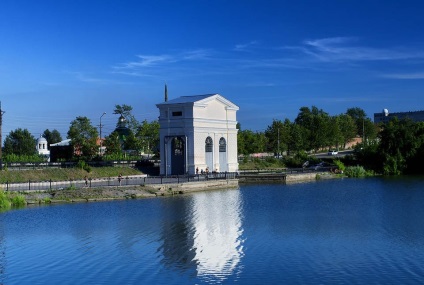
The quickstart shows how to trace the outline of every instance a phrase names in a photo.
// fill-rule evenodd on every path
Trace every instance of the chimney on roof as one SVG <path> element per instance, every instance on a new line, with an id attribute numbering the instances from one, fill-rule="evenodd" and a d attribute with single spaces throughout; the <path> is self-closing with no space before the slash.
<path id="1" fill-rule="evenodd" d="M 165 100 L 163 101 L 167 102 L 168 100 L 168 96 L 167 85 L 165 82 L 165 89 L 164 93 L 165 91 L 164 98 Z"/>

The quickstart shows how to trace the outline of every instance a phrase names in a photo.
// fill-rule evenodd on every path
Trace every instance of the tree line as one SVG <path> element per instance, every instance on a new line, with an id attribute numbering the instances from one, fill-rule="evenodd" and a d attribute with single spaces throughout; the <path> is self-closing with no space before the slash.
<path id="1" fill-rule="evenodd" d="M 275 118 L 263 132 L 255 132 L 241 129 L 241 125 L 237 124 L 238 132 L 238 153 L 246 155 L 254 153 L 269 152 L 279 156 L 284 152 L 289 155 L 295 155 L 333 148 L 343 148 L 351 141 L 357 137 L 363 138 L 363 142 L 356 147 L 353 163 L 361 165 L 380 174 L 393 175 L 408 173 L 424 173 L 424 169 L 421 165 L 424 158 L 424 122 L 414 122 L 408 119 L 399 120 L 395 118 L 385 124 L 375 125 L 362 109 L 357 107 L 347 109 L 345 113 L 333 116 L 315 106 L 310 107 L 301 107 L 297 116 L 292 123 L 289 119 L 280 120 Z M 71 140 L 71 144 L 74 150 L 72 160 L 88 160 L 115 157 L 119 158 L 125 150 L 143 151 L 147 153 L 158 153 L 159 137 L 159 121 L 137 121 L 132 114 L 132 107 L 127 105 L 115 105 L 114 114 L 119 115 L 118 121 L 115 131 L 104 138 L 103 144 L 106 148 L 106 152 L 103 157 L 99 157 L 98 131 L 87 117 L 80 116 L 71 122 L 67 137 Z M 28 161 L 35 157 L 35 139 L 28 130 L 19 128 L 13 131 L 5 138 L 3 150 L 5 161 L 13 162 L 13 160 Z M 63 139 L 58 131 L 46 129 L 43 134 L 49 144 L 59 142 Z"/>
<path id="2" fill-rule="evenodd" d="M 350 142 L 357 137 L 361 137 L 369 140 L 373 140 L 377 137 L 378 129 L 367 115 L 363 109 L 357 107 L 348 109 L 345 113 L 333 116 L 315 106 L 310 107 L 301 107 L 297 116 L 293 122 L 286 118 L 285 120 L 274 119 L 272 123 L 262 132 L 254 132 L 250 130 L 242 130 L 240 124 L 238 124 L 238 153 L 246 155 L 254 153 L 269 152 L 279 156 L 283 153 L 294 154 L 305 151 L 309 152 L 311 151 L 316 152 L 320 150 L 334 148 L 345 148 L 346 144 Z"/>
<path id="3" fill-rule="evenodd" d="M 88 117 L 83 116 L 79 116 L 70 122 L 70 126 L 66 137 L 71 140 L 70 145 L 73 150 L 71 159 L 76 160 L 86 160 L 101 159 L 110 157 L 119 159 L 122 155 L 123 151 L 128 150 L 147 153 L 157 154 L 159 142 L 159 125 L 158 121 L 149 122 L 146 120 L 139 122 L 132 113 L 132 107 L 124 104 L 122 105 L 116 105 L 113 113 L 120 116 L 116 128 L 112 133 L 105 137 L 102 143 L 106 150 L 104 157 L 99 155 L 99 132 Z M 26 161 L 24 162 L 41 161 L 44 159 L 36 154 L 36 138 L 26 129 L 19 128 L 12 131 L 5 137 L 3 148 L 3 160 L 9 162 Z M 42 135 L 47 141 L 49 150 L 51 145 L 63 141 L 59 131 L 46 129 Z"/>
<path id="4" fill-rule="evenodd" d="M 379 131 L 377 140 L 371 141 L 360 147 L 356 153 L 357 162 L 366 168 L 385 175 L 414 174 L 424 174 L 424 169 L 423 165 L 424 157 L 424 122 L 415 122 L 410 119 L 400 119 L 394 118 L 387 123 L 379 125 Z"/>

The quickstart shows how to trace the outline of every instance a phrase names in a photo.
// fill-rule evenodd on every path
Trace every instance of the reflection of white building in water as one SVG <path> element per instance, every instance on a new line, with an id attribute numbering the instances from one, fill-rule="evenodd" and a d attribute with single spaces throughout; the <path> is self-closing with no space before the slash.
<path id="1" fill-rule="evenodd" d="M 208 95 L 184 96 L 158 104 L 157 105 L 160 111 L 159 121 L 160 125 L 160 153 L 161 157 L 160 172 L 163 175 L 190 174 L 195 174 L 196 170 L 204 170 L 224 172 L 234 172 L 238 170 L 237 151 L 237 144 L 236 113 L 239 107 L 218 94 L 206 94 Z"/>
<path id="2" fill-rule="evenodd" d="M 192 196 L 192 215 L 191 226 L 193 230 L 193 249 L 195 252 L 194 260 L 197 266 L 196 270 L 199 277 L 209 278 L 213 277 L 214 280 L 223 279 L 234 274 L 239 270 L 238 266 L 243 256 L 243 244 L 242 213 L 240 191 L 236 190 L 230 190 L 225 192 L 221 191 L 200 193 Z"/>

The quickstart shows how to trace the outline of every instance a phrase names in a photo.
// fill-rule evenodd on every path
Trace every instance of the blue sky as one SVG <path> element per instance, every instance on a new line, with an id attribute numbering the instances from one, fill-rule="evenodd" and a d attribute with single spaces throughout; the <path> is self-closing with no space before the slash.
<path id="1" fill-rule="evenodd" d="M 361 107 L 369 117 L 385 108 L 392 112 L 424 110 L 424 62 L 424 1 L 348 1 L 327 1 L 181 0 L 132 1 L 82 0 L 1 0 L 0 5 L 0 98 L 5 114 L 3 118 L 3 137 L 16 128 L 27 128 L 36 138 L 46 129 L 58 129 L 65 139 L 70 122 L 78 116 L 88 116 L 96 126 L 103 111 L 107 113 L 102 119 L 105 136 L 114 129 L 118 117 L 112 114 L 115 104 L 131 105 L 137 120 L 155 120 L 159 114 L 155 104 L 162 102 L 166 81 L 170 99 L 185 95 L 219 93 L 239 106 L 238 119 L 243 129 L 264 130 L 275 119 L 296 118 L 300 107 L 314 105 L 333 115 L 344 113 L 349 107 Z"/>

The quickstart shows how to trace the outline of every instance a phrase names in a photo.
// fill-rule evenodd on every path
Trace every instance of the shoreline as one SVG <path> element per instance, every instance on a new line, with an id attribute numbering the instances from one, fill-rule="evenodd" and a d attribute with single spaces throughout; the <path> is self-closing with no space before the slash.
<path id="1" fill-rule="evenodd" d="M 151 184 L 144 186 L 114 186 L 90 188 L 89 187 L 76 189 L 50 190 L 36 190 L 9 192 L 24 196 L 27 205 L 43 204 L 64 203 L 89 202 L 119 200 L 132 199 L 151 198 L 178 195 L 202 191 L 235 188 L 239 188 L 238 179 L 230 179 L 226 180 L 212 180 L 208 181 L 161 184 Z"/>
<path id="2" fill-rule="evenodd" d="M 266 179 L 260 179 L 248 182 L 237 179 L 197 181 L 179 183 L 159 184 L 150 184 L 143 186 L 127 186 L 89 187 L 74 189 L 50 190 L 31 190 L 15 192 L 9 192 L 24 196 L 27 205 L 46 204 L 110 201 L 117 200 L 150 198 L 181 195 L 196 192 L 212 190 L 238 188 L 240 184 L 265 183 L 280 183 L 285 184 L 300 183 L 316 181 L 320 179 L 333 179 L 339 177 L 326 172 L 324 173 L 289 174 L 284 181 L 270 181 Z"/>

